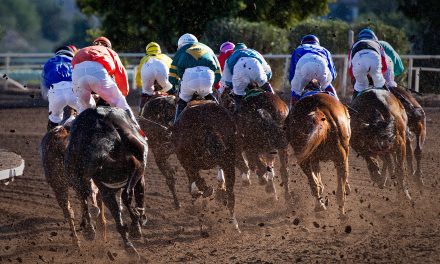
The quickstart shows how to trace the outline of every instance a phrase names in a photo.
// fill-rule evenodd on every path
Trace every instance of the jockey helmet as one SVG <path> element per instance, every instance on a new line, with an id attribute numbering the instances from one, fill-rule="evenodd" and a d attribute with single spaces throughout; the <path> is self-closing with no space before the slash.
<path id="1" fill-rule="evenodd" d="M 317 44 L 319 45 L 320 43 L 318 37 L 314 36 L 316 35 L 308 34 L 310 35 L 305 35 L 301 40 L 301 44 Z"/>
<path id="2" fill-rule="evenodd" d="M 93 45 L 99 45 L 104 46 L 108 48 L 112 48 L 112 46 L 110 40 L 107 38 L 102 36 L 97 38 L 93 41 Z"/>
<path id="3" fill-rule="evenodd" d="M 58 55 L 63 55 L 71 57 L 75 56 L 74 55 L 74 54 L 68 46 L 60 46 L 62 47 L 58 47 L 55 51 L 55 54 Z"/>
<path id="4" fill-rule="evenodd" d="M 220 52 L 223 53 L 227 52 L 228 50 L 232 50 L 236 47 L 235 46 L 232 42 L 226 41 L 228 42 L 224 42 L 220 47 Z"/>
<path id="5" fill-rule="evenodd" d="M 146 47 L 146 54 L 149 55 L 156 55 L 161 53 L 161 49 L 158 43 L 154 42 L 150 42 Z"/>
<path id="6" fill-rule="evenodd" d="M 237 43 L 237 46 L 236 44 L 234 50 L 245 49 L 247 49 L 247 46 L 243 43 Z"/>
<path id="7" fill-rule="evenodd" d="M 67 47 L 74 53 L 72 54 L 76 54 L 78 50 L 76 46 L 72 45 L 68 45 Z"/>
<path id="8" fill-rule="evenodd" d="M 178 41 L 178 49 L 179 49 L 183 46 L 187 44 L 198 42 L 198 40 L 193 34 L 187 33 L 181 36 Z"/>
<path id="9" fill-rule="evenodd" d="M 360 40 L 364 39 L 371 40 L 375 40 L 377 41 L 378 39 L 374 32 L 369 28 L 363 28 L 359 33 L 357 37 L 359 41 Z"/>

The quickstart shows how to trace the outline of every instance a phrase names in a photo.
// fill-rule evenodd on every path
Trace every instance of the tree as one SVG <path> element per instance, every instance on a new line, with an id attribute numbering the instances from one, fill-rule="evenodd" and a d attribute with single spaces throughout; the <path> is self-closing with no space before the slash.
<path id="1" fill-rule="evenodd" d="M 127 0 L 122 1 L 110 0 L 76 0 L 79 6 L 83 12 L 89 15 L 96 15 L 102 19 L 102 31 L 114 42 L 116 49 L 127 51 L 139 51 L 150 41 L 155 41 L 163 45 L 165 50 L 171 52 L 175 50 L 178 37 L 184 33 L 190 32 L 198 37 L 202 37 L 205 30 L 210 31 L 206 26 L 209 21 L 222 18 L 241 17 L 251 21 L 266 22 L 285 28 L 313 14 L 322 14 L 326 12 L 328 0 L 299 0 L 295 1 L 279 0 L 215 0 L 201 1 L 173 0 L 161 1 L 157 0 L 151 1 Z"/>
<path id="2" fill-rule="evenodd" d="M 282 28 L 287 28 L 291 27 L 296 23 L 305 19 L 313 15 L 324 15 L 329 11 L 328 6 L 329 0 L 301 0 L 297 1 L 287 0 L 245 0 L 241 2 L 244 9 L 239 12 L 239 16 L 251 21 L 258 21 L 256 22 L 264 21 Z"/>

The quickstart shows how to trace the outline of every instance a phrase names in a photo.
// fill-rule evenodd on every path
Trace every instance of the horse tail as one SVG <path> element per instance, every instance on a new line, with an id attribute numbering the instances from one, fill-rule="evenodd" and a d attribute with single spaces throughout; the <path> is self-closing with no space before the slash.
<path id="1" fill-rule="evenodd" d="M 225 153 L 227 148 L 226 147 L 225 143 L 217 133 L 210 128 L 206 128 L 207 133 L 205 139 L 205 144 L 207 147 L 207 151 L 216 159 L 221 159 L 222 155 L 222 153 Z"/>
<path id="2" fill-rule="evenodd" d="M 317 109 L 309 113 L 308 116 L 309 120 L 308 121 L 312 123 L 312 129 L 309 133 L 303 148 L 297 156 L 298 163 L 300 164 L 307 160 L 316 150 L 326 138 L 329 132 L 330 128 L 330 124 L 328 119 L 324 113 L 321 110 Z"/>

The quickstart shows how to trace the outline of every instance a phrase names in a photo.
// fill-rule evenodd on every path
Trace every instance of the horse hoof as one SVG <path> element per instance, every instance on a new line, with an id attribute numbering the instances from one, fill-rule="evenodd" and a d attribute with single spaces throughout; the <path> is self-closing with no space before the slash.
<path id="1" fill-rule="evenodd" d="M 273 181 L 269 181 L 266 185 L 265 190 L 266 192 L 271 194 L 276 192 L 275 187 Z"/>
<path id="2" fill-rule="evenodd" d="M 268 181 L 266 177 L 266 175 L 262 175 L 264 176 L 258 176 L 259 184 L 262 185 L 266 185 Z"/>
<path id="3" fill-rule="evenodd" d="M 94 219 L 98 218 L 98 217 L 100 213 L 100 209 L 98 207 L 92 206 L 89 210 L 89 212 L 92 218 Z"/>
<path id="4" fill-rule="evenodd" d="M 250 186 L 251 184 L 250 178 L 249 175 L 250 177 L 249 173 L 242 173 L 241 178 L 242 176 L 242 185 L 246 187 Z"/>
<path id="5" fill-rule="evenodd" d="M 406 188 L 404 191 L 405 196 L 407 200 L 411 201 L 412 199 L 410 195 L 408 190 Z"/>
<path id="6" fill-rule="evenodd" d="M 176 210 L 180 209 L 181 207 L 181 205 L 179 201 L 174 201 L 174 205 Z"/>
<path id="7" fill-rule="evenodd" d="M 351 188 L 349 184 L 347 183 L 346 182 L 345 189 L 345 194 L 348 195 L 351 193 Z"/>
<path id="8" fill-rule="evenodd" d="M 323 201 L 322 200 L 318 200 L 320 201 L 316 201 L 318 202 L 316 203 L 314 211 L 317 212 L 325 211 L 327 209 Z"/>
<path id="9" fill-rule="evenodd" d="M 136 223 L 135 223 L 131 225 L 130 229 L 129 234 L 132 239 L 141 239 L 142 237 L 142 230 L 140 225 Z"/>
<path id="10" fill-rule="evenodd" d="M 212 187 L 210 186 L 209 186 L 203 191 L 202 196 L 205 198 L 210 197 L 213 193 L 214 191 Z"/>
<path id="11" fill-rule="evenodd" d="M 127 241 L 125 244 L 125 249 L 128 254 L 132 257 L 134 257 L 138 259 L 140 258 L 140 256 L 136 249 L 132 243 L 133 242 Z"/>
<path id="12" fill-rule="evenodd" d="M 83 236 L 85 240 L 89 241 L 93 241 L 95 239 L 96 233 L 94 227 L 91 225 L 89 225 L 85 227 L 83 232 Z"/>

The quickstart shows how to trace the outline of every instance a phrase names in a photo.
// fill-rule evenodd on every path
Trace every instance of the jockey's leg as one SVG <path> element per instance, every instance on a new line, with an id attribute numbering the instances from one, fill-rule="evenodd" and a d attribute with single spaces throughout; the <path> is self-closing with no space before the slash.
<path id="1" fill-rule="evenodd" d="M 210 100 L 215 102 L 215 103 L 219 104 L 219 103 L 216 97 L 215 97 L 213 93 L 211 93 L 209 94 L 204 97 L 206 100 Z"/>
<path id="2" fill-rule="evenodd" d="M 352 69 L 354 78 L 355 78 L 354 90 L 359 93 L 360 92 L 366 89 L 368 89 L 369 85 L 369 81 L 367 75 L 368 75 L 368 71 L 369 65 L 363 60 L 361 60 L 359 54 L 362 52 L 357 52 L 353 58 L 352 63 L 353 67 Z"/>
<path id="3" fill-rule="evenodd" d="M 383 87 L 385 84 L 385 80 L 383 75 L 382 72 L 381 58 L 379 54 L 376 52 L 372 51 L 367 54 L 365 60 L 368 65 L 368 69 L 369 69 L 368 73 L 371 77 L 373 81 L 374 87 L 379 88 Z"/>
<path id="4" fill-rule="evenodd" d="M 48 119 L 49 119 L 47 127 L 47 131 L 51 130 L 53 128 L 59 124 L 62 120 L 63 116 L 63 107 L 65 106 L 63 94 L 62 96 L 63 89 L 56 89 L 52 88 L 48 91 L 49 111 L 49 115 Z"/>
<path id="5" fill-rule="evenodd" d="M 187 102 L 185 101 L 181 98 L 179 98 L 178 102 L 176 104 L 176 111 L 174 121 L 174 123 L 175 125 L 178 120 L 181 113 L 185 108 L 187 106 Z"/>
<path id="6" fill-rule="evenodd" d="M 391 88 L 397 87 L 397 84 L 394 79 L 394 65 L 390 57 L 386 55 L 387 66 L 387 70 L 386 71 L 383 75 L 385 79 L 385 83 L 386 87 Z"/>
<path id="7" fill-rule="evenodd" d="M 275 94 L 275 93 L 270 83 L 268 82 L 266 82 L 261 88 L 266 92 L 273 93 L 271 94 Z"/>
<path id="8" fill-rule="evenodd" d="M 142 86 L 142 91 L 140 103 L 139 108 L 139 113 L 141 113 L 144 106 L 151 97 L 153 96 L 154 92 L 154 74 L 152 73 L 153 69 L 152 70 L 150 65 L 150 67 L 142 66 L 141 72 Z"/>
<path id="9" fill-rule="evenodd" d="M 334 87 L 333 88 L 332 84 L 329 84 L 325 89 L 326 92 L 329 92 L 333 94 L 336 98 L 337 99 L 339 100 L 339 98 Z"/>
<path id="10" fill-rule="evenodd" d="M 91 108 L 96 108 L 96 103 L 91 95 L 92 89 L 93 84 L 100 81 L 94 76 L 90 75 L 87 71 L 90 67 L 81 63 L 76 66 L 72 73 L 72 80 L 73 92 L 77 99 L 77 106 L 78 114 L 86 109 Z"/>

